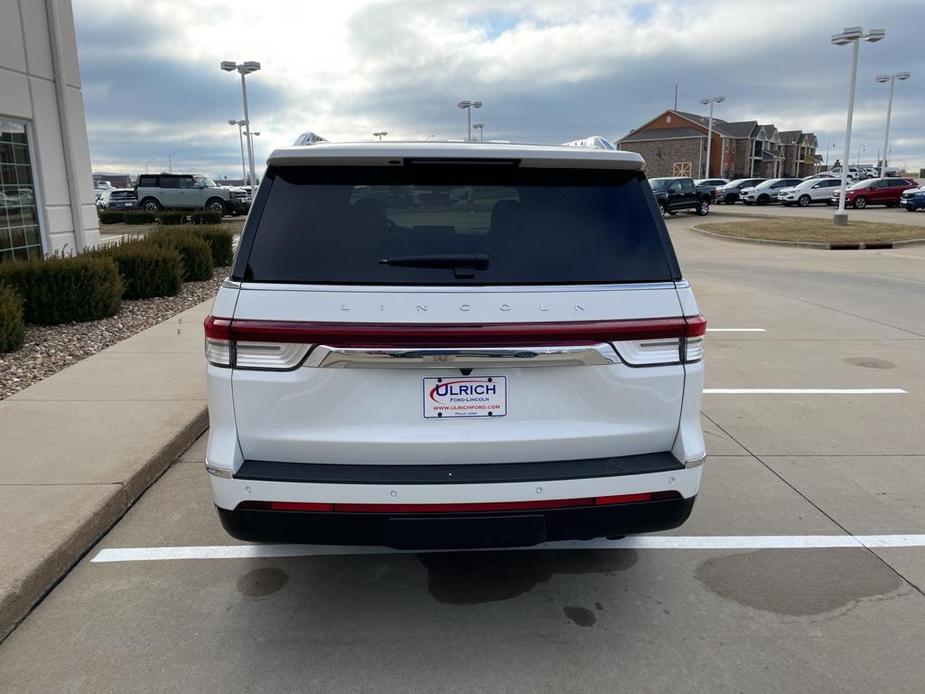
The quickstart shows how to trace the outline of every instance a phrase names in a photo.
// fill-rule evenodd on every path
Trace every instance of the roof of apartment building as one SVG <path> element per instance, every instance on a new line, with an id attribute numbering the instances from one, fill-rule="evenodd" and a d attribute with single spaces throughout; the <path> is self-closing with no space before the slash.
<path id="1" fill-rule="evenodd" d="M 691 127 L 678 127 L 676 128 L 662 128 L 655 130 L 650 130 L 642 129 L 632 132 L 620 139 L 621 142 L 673 139 L 682 139 L 694 137 L 705 137 L 701 131 Z"/>
<path id="2" fill-rule="evenodd" d="M 798 144 L 803 136 L 803 132 L 800 130 L 792 130 L 788 131 L 779 131 L 779 133 L 781 144 Z"/>
<path id="3" fill-rule="evenodd" d="M 662 139 L 676 139 L 684 137 L 704 136 L 702 132 L 693 128 L 687 127 L 648 129 L 644 127 L 633 131 L 618 140 L 622 142 Z M 730 122 L 714 117 L 713 122 L 713 129 L 718 135 L 734 138 L 745 138 L 754 136 L 759 126 L 756 120 Z M 707 116 L 694 113 L 669 109 L 666 113 L 671 113 L 702 127 L 707 128 L 709 124 Z"/>

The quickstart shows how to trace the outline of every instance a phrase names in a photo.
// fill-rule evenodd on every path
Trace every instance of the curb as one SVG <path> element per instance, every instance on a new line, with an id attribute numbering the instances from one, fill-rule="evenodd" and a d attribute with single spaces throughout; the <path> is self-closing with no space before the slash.
<path id="1" fill-rule="evenodd" d="M 204 407 L 164 445 L 134 471 L 94 512 L 90 517 L 86 518 L 25 576 L 13 592 L 0 598 L 0 642 L 7 637 L 31 611 L 105 534 L 116 524 L 135 502 L 208 427 L 208 408 Z"/>
<path id="2" fill-rule="evenodd" d="M 798 242 L 758 239 L 714 233 L 703 229 L 699 225 L 695 225 L 690 228 L 697 233 L 714 238 L 736 242 L 764 245 L 807 248 L 819 250 L 879 250 L 900 248 L 917 245 L 925 244 L 925 238 L 887 242 L 853 243 Z"/>

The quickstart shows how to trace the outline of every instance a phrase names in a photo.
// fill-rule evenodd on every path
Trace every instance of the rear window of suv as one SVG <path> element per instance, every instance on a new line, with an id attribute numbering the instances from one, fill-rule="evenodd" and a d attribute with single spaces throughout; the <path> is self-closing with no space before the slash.
<path id="1" fill-rule="evenodd" d="M 263 206 L 251 216 L 259 221 L 245 231 L 234 277 L 252 282 L 395 285 L 469 285 L 619 283 L 668 281 L 680 278 L 673 252 L 642 173 L 624 171 L 521 168 L 513 164 L 465 165 L 456 163 L 383 167 L 270 167 Z"/>

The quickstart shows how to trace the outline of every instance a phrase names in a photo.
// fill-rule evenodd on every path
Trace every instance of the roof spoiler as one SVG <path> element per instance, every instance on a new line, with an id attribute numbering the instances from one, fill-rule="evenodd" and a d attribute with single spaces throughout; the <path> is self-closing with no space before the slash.
<path id="1" fill-rule="evenodd" d="M 561 143 L 565 146 L 578 147 L 586 148 L 607 150 L 612 151 L 616 151 L 617 149 L 612 142 L 601 136 L 593 135 L 582 139 Z"/>
<path id="2" fill-rule="evenodd" d="M 328 142 L 328 140 L 315 133 L 310 131 L 306 131 L 298 136 L 293 144 L 295 146 L 312 145 L 314 144 Z"/>

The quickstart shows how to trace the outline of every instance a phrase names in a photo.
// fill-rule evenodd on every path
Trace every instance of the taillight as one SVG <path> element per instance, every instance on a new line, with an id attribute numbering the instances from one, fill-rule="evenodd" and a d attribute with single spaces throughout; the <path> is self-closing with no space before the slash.
<path id="1" fill-rule="evenodd" d="M 701 358 L 706 322 L 702 315 L 684 317 L 601 321 L 530 323 L 452 324 L 383 324 L 241 320 L 209 316 L 205 321 L 205 348 L 208 362 L 216 366 L 246 369 L 286 370 L 298 367 L 315 345 L 343 348 L 385 349 L 402 348 L 579 346 L 611 342 L 625 363 L 634 366 L 643 366 L 694 362 Z"/>

